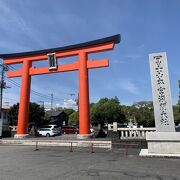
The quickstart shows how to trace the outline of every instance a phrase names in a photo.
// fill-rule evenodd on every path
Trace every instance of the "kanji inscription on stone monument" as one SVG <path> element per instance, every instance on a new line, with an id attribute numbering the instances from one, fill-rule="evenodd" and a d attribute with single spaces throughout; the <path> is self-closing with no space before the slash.
<path id="1" fill-rule="evenodd" d="M 175 131 L 174 119 L 173 114 L 171 97 L 170 88 L 169 77 L 168 72 L 168 68 L 166 54 L 165 52 L 161 53 L 154 53 L 149 55 L 150 67 L 151 74 L 151 78 L 153 97 L 154 110 L 156 129 L 157 131 L 162 132 L 171 131 L 169 132 Z"/>

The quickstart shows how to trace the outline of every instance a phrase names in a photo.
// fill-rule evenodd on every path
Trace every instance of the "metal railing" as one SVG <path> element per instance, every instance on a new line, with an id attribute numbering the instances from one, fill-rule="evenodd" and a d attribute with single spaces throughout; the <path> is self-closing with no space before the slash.
<path id="1" fill-rule="evenodd" d="M 138 148 L 139 145 L 138 144 L 120 143 L 111 143 L 111 144 L 112 145 L 116 145 L 124 147 L 121 149 L 124 149 L 124 155 L 127 156 L 128 154 L 128 152 L 129 148 L 136 147 L 134 148 Z M 87 146 L 84 147 L 88 147 L 90 148 L 90 152 L 93 153 L 95 153 L 95 148 L 98 148 L 99 143 L 91 142 L 82 142 L 85 143 Z M 65 143 L 69 143 L 70 148 L 69 152 L 75 152 L 75 149 L 73 148 L 78 147 L 78 143 L 80 142 L 76 141 L 78 142 L 72 141 L 67 142 Z M 34 151 L 38 151 L 40 150 L 39 148 L 41 145 L 40 146 L 39 141 L 32 141 L 35 143 L 35 147 Z M 107 144 L 109 145 L 110 143 L 104 142 L 103 143 L 104 145 Z M 113 148 L 111 146 L 110 150 Z M 101 142 L 100 144 L 102 144 Z"/>

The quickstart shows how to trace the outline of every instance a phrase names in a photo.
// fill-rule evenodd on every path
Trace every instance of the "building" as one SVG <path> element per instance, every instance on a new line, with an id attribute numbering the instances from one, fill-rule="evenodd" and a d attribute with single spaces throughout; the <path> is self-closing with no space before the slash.
<path id="1" fill-rule="evenodd" d="M 7 114 L 8 116 L 8 111 L 10 108 L 9 104 L 3 104 L 2 108 L 2 112 L 0 120 L 0 136 L 2 136 L 2 131 L 5 132 L 9 132 L 9 125 L 8 118 Z"/>
<path id="2" fill-rule="evenodd" d="M 66 113 L 62 110 L 57 110 L 59 111 L 51 111 L 53 112 L 49 111 L 47 112 L 48 116 L 49 114 L 50 120 L 49 124 L 56 124 L 57 126 L 61 126 L 62 128 L 62 125 L 68 125 L 68 117 Z"/>

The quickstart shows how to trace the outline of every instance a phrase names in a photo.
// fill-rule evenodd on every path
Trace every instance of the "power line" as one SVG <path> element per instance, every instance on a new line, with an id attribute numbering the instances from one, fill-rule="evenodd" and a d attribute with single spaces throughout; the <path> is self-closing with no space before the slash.
<path id="1" fill-rule="evenodd" d="M 63 91 L 63 95 L 64 94 L 72 96 L 74 96 L 78 93 L 73 93 L 75 92 L 71 93 L 73 92 L 69 93 L 64 93 Z M 14 66 L 9 65 L 8 64 L 8 68 L 14 71 L 14 70 L 18 70 L 13 67 Z M 37 91 L 36 90 L 36 92 L 37 92 Z"/>
<path id="2" fill-rule="evenodd" d="M 50 101 L 51 97 L 49 94 L 49 96 L 39 92 L 32 89 L 31 90 L 32 94 L 33 94 L 40 97 L 47 99 L 49 99 Z M 8 82 L 20 88 L 21 86 L 19 83 L 11 79 L 6 79 Z M 61 101 L 65 99 L 58 98 L 54 98 L 55 101 L 58 102 L 56 101 Z"/>
<path id="3" fill-rule="evenodd" d="M 18 70 L 16 69 L 12 66 L 11 65 L 7 65 L 8 68 L 14 70 Z"/>
<path id="4" fill-rule="evenodd" d="M 50 95 L 44 94 L 33 89 L 31 89 L 31 93 L 42 98 L 48 99 L 51 100 L 52 96 L 53 95 Z M 17 82 L 11 79 L 8 79 L 6 78 L 7 81 L 12 84 L 20 88 L 21 87 L 20 83 Z M 60 101 L 64 101 L 64 99 L 60 98 L 53 97 L 53 100 L 57 102 Z M 14 66 L 9 65 L 8 64 L 8 68 L 12 70 L 18 70 L 13 67 Z M 69 95 L 72 96 L 76 94 L 73 93 L 64 93 Z"/>
<path id="5" fill-rule="evenodd" d="M 19 102 L 19 100 L 17 100 L 10 98 L 5 97 L 2 99 L 14 101 L 15 102 Z"/>
<path id="6" fill-rule="evenodd" d="M 21 87 L 19 86 L 21 85 L 16 82 L 10 79 L 8 79 L 6 78 L 7 81 L 14 85 L 18 87 Z"/>
<path id="7" fill-rule="evenodd" d="M 47 95 L 45 95 L 34 90 L 32 90 L 30 91 L 34 94 L 45 98 L 49 98 L 50 100 L 51 97 Z M 7 81 L 14 85 L 18 87 L 21 87 L 21 85 L 17 82 L 11 79 L 6 79 Z"/>

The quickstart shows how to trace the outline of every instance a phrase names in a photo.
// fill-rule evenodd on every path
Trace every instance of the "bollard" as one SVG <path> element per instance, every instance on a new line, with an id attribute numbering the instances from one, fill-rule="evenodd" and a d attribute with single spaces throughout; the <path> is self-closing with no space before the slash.
<path id="1" fill-rule="evenodd" d="M 91 153 L 94 153 L 94 149 L 93 144 L 92 142 L 91 149 Z"/>
<path id="2" fill-rule="evenodd" d="M 38 148 L 38 141 L 36 141 L 36 146 L 35 151 L 36 151 L 40 150 Z"/>
<path id="3" fill-rule="evenodd" d="M 71 145 L 70 152 L 73 152 L 72 143 L 71 141 Z"/>

